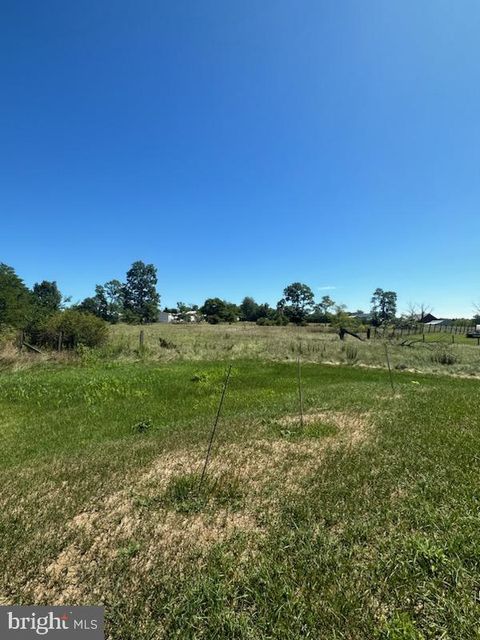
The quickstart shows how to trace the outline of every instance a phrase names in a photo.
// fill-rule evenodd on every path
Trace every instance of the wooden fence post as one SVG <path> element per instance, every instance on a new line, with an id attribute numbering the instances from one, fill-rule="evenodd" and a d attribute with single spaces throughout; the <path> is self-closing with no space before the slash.
<path id="1" fill-rule="evenodd" d="M 143 348 L 144 344 L 144 332 L 143 328 L 140 332 L 139 339 L 139 344 L 140 348 Z"/>
<path id="2" fill-rule="evenodd" d="M 57 351 L 60 352 L 62 351 L 63 343 L 63 333 L 64 332 L 60 331 L 58 336 L 57 347 Z"/>

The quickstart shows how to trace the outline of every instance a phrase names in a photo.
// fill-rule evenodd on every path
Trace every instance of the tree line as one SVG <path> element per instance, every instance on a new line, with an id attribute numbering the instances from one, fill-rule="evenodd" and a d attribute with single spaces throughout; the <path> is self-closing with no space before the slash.
<path id="1" fill-rule="evenodd" d="M 77 304 L 70 304 L 70 299 L 63 296 L 56 282 L 44 280 L 34 284 L 30 290 L 11 266 L 0 262 L 0 328 L 21 330 L 30 342 L 37 345 L 55 345 L 60 334 L 63 346 L 69 348 L 77 345 L 94 346 L 102 343 L 107 337 L 107 324 L 122 321 L 134 323 L 157 321 L 160 297 L 156 289 L 157 281 L 157 271 L 154 265 L 136 261 L 127 272 L 125 282 L 114 280 L 95 287 L 95 295 L 87 298 Z"/>
<path id="2" fill-rule="evenodd" d="M 74 346 L 79 343 L 91 345 L 100 343 L 107 335 L 106 323 L 150 323 L 158 321 L 160 298 L 157 288 L 158 281 L 156 266 L 136 260 L 126 273 L 124 282 L 115 279 L 95 286 L 95 294 L 75 304 L 60 291 L 55 281 L 42 280 L 29 289 L 11 266 L 0 263 L 0 328 L 8 327 L 24 331 L 31 342 L 38 345 L 54 343 L 61 332 L 66 346 Z M 285 287 L 282 297 L 273 308 L 267 303 L 257 303 L 252 296 L 246 296 L 239 305 L 217 297 L 206 299 L 201 306 L 179 302 L 175 308 L 165 308 L 180 320 L 185 319 L 190 311 L 196 312 L 198 318 L 214 324 L 225 322 L 246 321 L 264 325 L 304 324 L 308 322 L 322 322 L 340 326 L 349 326 L 368 323 L 374 326 L 382 326 L 400 321 L 413 322 L 424 317 L 428 310 L 427 305 L 411 306 L 407 315 L 397 319 L 397 295 L 394 291 L 377 288 L 372 294 L 369 314 L 359 310 L 352 314 L 347 311 L 345 305 L 336 303 L 329 295 L 324 295 L 317 303 L 311 287 L 303 283 L 295 282 Z"/>

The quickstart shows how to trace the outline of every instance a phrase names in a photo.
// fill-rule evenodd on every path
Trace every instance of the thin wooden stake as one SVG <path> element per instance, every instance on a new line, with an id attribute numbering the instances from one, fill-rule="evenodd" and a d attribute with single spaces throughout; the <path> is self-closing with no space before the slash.
<path id="1" fill-rule="evenodd" d="M 199 491 L 201 490 L 210 457 L 212 447 L 224 400 L 227 388 L 231 373 L 232 366 L 230 363 L 224 383 L 222 392 L 213 427 L 211 432 L 207 451 L 200 480 L 199 485 Z"/>
<path id="2" fill-rule="evenodd" d="M 300 356 L 297 359 L 297 371 L 298 385 L 299 401 L 300 421 L 300 425 L 302 428 L 304 424 L 303 411 L 303 394 L 301 374 L 301 367 Z"/>
<path id="3" fill-rule="evenodd" d="M 386 341 L 384 344 L 387 363 L 392 391 L 392 392 L 396 391 L 394 389 L 393 375 L 392 374 L 390 363 L 388 349 Z"/>

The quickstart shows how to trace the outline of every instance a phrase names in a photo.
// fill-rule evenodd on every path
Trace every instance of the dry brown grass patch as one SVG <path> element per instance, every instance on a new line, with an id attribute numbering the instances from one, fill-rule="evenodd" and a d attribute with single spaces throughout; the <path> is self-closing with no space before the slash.
<path id="1" fill-rule="evenodd" d="M 278 506 L 285 494 L 301 490 L 302 480 L 320 464 L 326 451 L 334 447 L 359 443 L 367 436 L 370 423 L 369 414 L 354 415 L 342 412 L 319 412 L 305 415 L 305 423 L 325 422 L 338 428 L 336 437 L 292 439 L 263 439 L 217 446 L 208 469 L 208 477 L 220 481 L 227 477 L 236 479 L 242 492 L 241 505 L 234 508 L 207 502 L 199 512 L 182 513 L 164 504 L 161 499 L 170 483 L 188 474 L 199 475 L 204 455 L 188 450 L 164 453 L 155 460 L 148 470 L 130 479 L 125 488 L 112 494 L 105 500 L 98 498 L 92 506 L 75 515 L 67 524 L 65 535 L 72 542 L 45 566 L 31 587 L 36 601 L 63 604 L 81 602 L 88 596 L 90 601 L 102 601 L 111 590 L 111 573 L 125 550 L 132 544 L 136 545 L 129 561 L 136 580 L 141 580 L 156 564 L 164 562 L 181 568 L 185 562 L 194 558 L 199 562 L 214 544 L 225 541 L 239 533 L 252 536 L 252 546 L 266 532 L 258 522 L 273 522 L 279 510 Z M 283 416 L 278 423 L 292 426 L 298 416 Z"/>

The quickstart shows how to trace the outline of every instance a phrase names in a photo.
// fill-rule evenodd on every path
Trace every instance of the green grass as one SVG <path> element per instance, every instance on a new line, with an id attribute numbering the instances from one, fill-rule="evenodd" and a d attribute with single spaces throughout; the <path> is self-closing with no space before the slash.
<path id="1" fill-rule="evenodd" d="M 109 637 L 120 640 L 155 638 L 226 638 L 459 639 L 479 638 L 480 530 L 480 384 L 477 380 L 395 371 L 395 394 L 390 389 L 388 376 L 383 369 L 311 364 L 302 365 L 305 423 L 299 425 L 296 363 L 236 359 L 205 484 L 199 489 L 199 477 L 225 371 L 224 362 L 178 359 L 172 363 L 90 361 L 83 366 L 51 365 L 0 373 L 1 450 L 0 598 L 3 603 L 74 604 L 105 603 Z"/>
<path id="2" fill-rule="evenodd" d="M 320 325 L 275 327 L 261 327 L 251 323 L 235 323 L 231 325 L 211 325 L 204 323 L 188 325 L 153 324 L 141 327 L 121 324 L 112 326 L 107 343 L 100 348 L 92 349 L 80 347 L 74 352 L 46 352 L 41 355 L 25 352 L 21 354 L 8 342 L 0 346 L 0 369 L 23 369 L 48 364 L 74 364 L 89 367 L 101 364 L 141 362 L 154 363 L 257 360 L 263 362 L 281 362 L 294 361 L 300 356 L 303 361 L 313 363 L 346 364 L 350 366 L 387 367 L 383 339 L 359 341 L 348 335 L 343 343 L 334 331 Z M 398 337 L 388 341 L 392 366 L 402 370 L 478 376 L 480 371 L 480 347 L 477 342 L 459 334 L 452 345 L 452 336 L 445 332 L 425 333 L 425 343 L 420 334 Z M 144 332 L 144 344 L 140 345 L 140 331 Z"/>
<path id="3" fill-rule="evenodd" d="M 108 344 L 95 355 L 99 359 L 138 359 L 161 362 L 205 360 L 232 360 L 255 359 L 263 361 L 291 361 L 300 356 L 305 362 L 347 364 L 351 366 L 386 366 L 384 344 L 380 339 L 361 342 L 348 336 L 343 343 L 334 331 L 326 331 L 322 325 L 275 327 L 260 327 L 250 323 L 238 323 L 231 325 L 152 325 L 143 328 L 145 339 L 143 350 L 139 350 L 139 327 L 120 325 L 112 327 Z M 475 340 L 468 339 L 463 335 L 455 335 L 453 345 L 451 334 L 443 332 L 425 333 L 425 343 L 420 335 L 402 336 L 390 341 L 389 347 L 392 365 L 400 368 L 426 372 L 478 375 L 480 368 L 480 349 Z M 450 358 L 437 358 L 436 354 L 440 351 L 452 354 Z"/>

